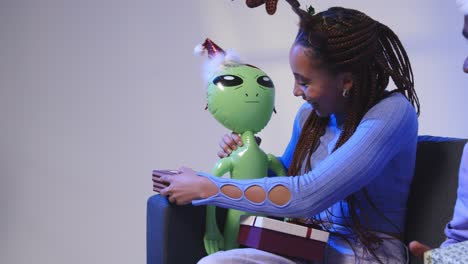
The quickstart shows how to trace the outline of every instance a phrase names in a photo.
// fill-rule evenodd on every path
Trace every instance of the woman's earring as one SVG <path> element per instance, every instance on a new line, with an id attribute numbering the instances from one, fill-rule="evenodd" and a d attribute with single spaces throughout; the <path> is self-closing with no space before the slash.
<path id="1" fill-rule="evenodd" d="M 350 95 L 349 90 L 344 89 L 343 92 L 342 96 L 343 94 L 343 97 L 348 98 Z"/>

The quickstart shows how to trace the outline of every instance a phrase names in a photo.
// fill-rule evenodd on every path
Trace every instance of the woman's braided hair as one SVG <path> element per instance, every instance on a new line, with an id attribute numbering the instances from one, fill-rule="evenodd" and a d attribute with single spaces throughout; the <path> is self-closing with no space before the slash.
<path id="1" fill-rule="evenodd" d="M 306 48 L 308 57 L 321 63 L 319 64 L 333 74 L 344 72 L 350 72 L 353 77 L 353 85 L 349 97 L 350 101 L 341 133 L 334 150 L 343 145 L 353 134 L 366 112 L 375 105 L 387 95 L 386 90 L 390 76 L 397 88 L 389 93 L 399 92 L 409 100 L 419 113 L 419 102 L 414 87 L 413 75 L 409 59 L 398 37 L 392 30 L 359 11 L 338 7 L 334 7 L 315 15 L 301 16 L 300 28 L 294 44 Z M 324 133 L 330 117 L 319 117 L 313 110 L 304 125 L 288 171 L 288 175 L 299 175 L 303 173 L 302 166 L 305 161 L 305 171 L 311 171 L 310 158 L 319 145 L 319 139 Z M 380 262 L 375 252 L 381 241 L 375 234 L 366 230 L 362 223 L 365 216 L 357 215 L 358 205 L 356 195 L 352 194 L 346 198 L 349 214 L 346 220 L 348 226 L 370 253 Z M 374 210 L 378 211 L 373 202 L 367 199 Z M 368 197 L 365 187 L 362 191 L 365 197 Z M 386 217 L 381 214 L 387 221 Z"/>

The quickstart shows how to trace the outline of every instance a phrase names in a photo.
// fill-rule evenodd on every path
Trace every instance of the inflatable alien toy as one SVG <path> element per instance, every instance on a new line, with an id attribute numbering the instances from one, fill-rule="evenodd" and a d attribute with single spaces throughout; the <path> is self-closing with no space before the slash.
<path id="1" fill-rule="evenodd" d="M 267 176 L 268 168 L 278 175 L 286 175 L 282 164 L 271 154 L 265 154 L 256 143 L 255 134 L 264 128 L 269 121 L 274 110 L 275 89 L 273 83 L 266 73 L 254 66 L 241 63 L 237 57 L 230 51 L 225 51 L 208 39 L 202 44 L 196 47 L 196 53 L 202 53 L 207 52 L 209 57 L 204 71 L 207 84 L 207 108 L 217 121 L 230 130 L 240 135 L 244 145 L 239 147 L 228 156 L 219 160 L 211 171 L 213 175 L 222 176 L 228 172 L 233 179 L 247 179 L 251 177 Z M 237 240 L 240 216 L 247 213 L 236 210 L 228 209 L 223 235 L 219 230 L 216 221 L 215 206 L 207 206 L 206 229 L 204 239 L 205 249 L 209 255 L 220 250 L 226 250 L 238 247 Z"/>

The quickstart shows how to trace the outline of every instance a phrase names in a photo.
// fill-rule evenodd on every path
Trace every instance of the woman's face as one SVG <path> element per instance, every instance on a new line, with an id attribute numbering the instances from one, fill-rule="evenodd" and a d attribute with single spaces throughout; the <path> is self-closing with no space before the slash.
<path id="1" fill-rule="evenodd" d="M 352 86 L 351 74 L 340 74 L 334 75 L 329 72 L 314 65 L 314 61 L 309 58 L 306 53 L 307 49 L 300 45 L 294 44 L 290 51 L 289 59 L 291 68 L 294 75 L 295 81 L 293 93 L 296 97 L 301 97 L 312 105 L 316 112 L 321 117 L 325 117 L 334 114 L 345 114 L 347 101 L 349 101 L 343 95 L 343 89 L 349 90 Z"/>

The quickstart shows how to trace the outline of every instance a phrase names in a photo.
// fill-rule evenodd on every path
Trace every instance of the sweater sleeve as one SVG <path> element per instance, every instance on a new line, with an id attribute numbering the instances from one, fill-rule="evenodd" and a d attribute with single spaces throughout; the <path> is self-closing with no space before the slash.
<path id="1" fill-rule="evenodd" d="M 382 172 L 386 166 L 399 151 L 401 146 L 410 141 L 411 137 L 417 137 L 417 117 L 414 109 L 402 95 L 398 94 L 384 99 L 368 111 L 349 140 L 325 159 L 307 174 L 298 176 L 268 177 L 250 180 L 237 180 L 214 177 L 201 171 L 199 175 L 208 177 L 219 189 L 225 185 L 232 185 L 242 190 L 243 194 L 239 199 L 231 198 L 220 191 L 211 197 L 191 202 L 195 205 L 207 204 L 236 209 L 249 212 L 266 214 L 274 216 L 291 217 L 302 217 L 316 214 L 364 187 Z M 279 185 L 285 188 L 291 193 L 288 201 L 281 205 L 273 203 L 269 198 L 269 193 Z M 267 194 L 265 199 L 259 203 L 253 202 L 246 197 L 245 192 L 251 186 L 258 186 Z"/>
<path id="2" fill-rule="evenodd" d="M 459 183 L 458 187 L 456 205 L 455 203 L 453 218 L 447 225 L 445 229 L 445 233 L 447 237 L 446 241 L 442 243 L 441 247 L 449 246 L 449 245 L 468 240 L 468 144 L 466 144 L 462 155 L 459 172 Z"/>

